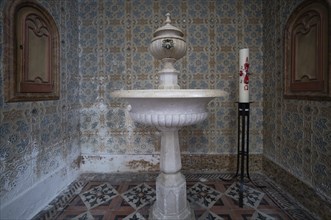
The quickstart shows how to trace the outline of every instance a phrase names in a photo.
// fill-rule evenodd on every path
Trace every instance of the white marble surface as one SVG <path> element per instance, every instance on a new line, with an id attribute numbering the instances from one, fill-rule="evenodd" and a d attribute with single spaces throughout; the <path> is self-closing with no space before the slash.
<path id="1" fill-rule="evenodd" d="M 216 97 L 226 96 L 228 94 L 221 90 L 204 90 L 192 89 L 188 90 L 180 89 L 159 89 L 157 90 L 121 90 L 111 93 L 112 97 L 121 98 L 125 99 L 129 104 L 129 111 L 133 121 L 147 125 L 156 126 L 161 132 L 160 174 L 156 182 L 157 191 L 156 192 L 156 201 L 150 213 L 150 219 L 167 220 L 191 220 L 195 219 L 192 211 L 187 202 L 186 193 L 186 182 L 180 172 L 182 165 L 181 166 L 180 150 L 178 134 L 178 129 L 183 126 L 192 125 L 200 122 L 206 119 L 208 115 L 207 107 L 209 102 Z"/>
<path id="2" fill-rule="evenodd" d="M 113 92 L 112 96 L 126 99 L 130 105 L 129 109 L 132 119 L 136 122 L 160 128 L 179 127 L 191 125 L 198 123 L 206 119 L 208 115 L 207 106 L 210 101 L 216 97 L 226 96 L 226 92 L 219 90 L 188 90 L 175 89 L 171 90 L 122 90 Z"/>
<path id="3" fill-rule="evenodd" d="M 213 97 L 211 98 L 227 96 L 226 92 L 222 90 L 200 89 L 148 89 L 146 90 L 118 90 L 111 93 L 112 97 L 123 98 L 196 98 L 194 97 L 204 98 Z"/>
<path id="4" fill-rule="evenodd" d="M 160 174 L 156 181 L 156 201 L 151 211 L 150 219 L 165 220 L 195 220 L 194 214 L 188 204 L 186 196 L 186 180 L 180 172 L 182 166 L 181 163 L 178 129 L 183 126 L 193 125 L 206 119 L 208 115 L 207 107 L 209 102 L 216 97 L 222 97 L 228 94 L 224 91 L 220 90 L 198 89 L 178 89 L 181 87 L 177 84 L 179 71 L 174 68 L 174 63 L 186 54 L 186 43 L 183 37 L 183 32 L 170 24 L 170 14 L 167 14 L 166 24 L 162 27 L 156 30 L 150 47 L 150 51 L 155 58 L 162 61 L 164 67 L 159 71 L 160 81 L 159 89 L 155 90 L 122 90 L 111 92 L 112 98 L 124 98 L 129 104 L 128 110 L 133 120 L 133 121 L 147 125 L 156 126 L 161 132 Z"/>

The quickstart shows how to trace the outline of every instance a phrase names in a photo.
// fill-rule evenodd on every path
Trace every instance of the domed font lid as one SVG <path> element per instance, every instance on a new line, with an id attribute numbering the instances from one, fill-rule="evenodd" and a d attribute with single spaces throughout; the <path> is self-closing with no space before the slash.
<path id="1" fill-rule="evenodd" d="M 166 16 L 165 25 L 159 28 L 153 33 L 153 37 L 152 41 L 162 38 L 176 38 L 184 40 L 183 37 L 184 37 L 184 33 L 178 28 L 170 24 L 171 23 L 170 14 L 171 13 L 167 13 Z"/>

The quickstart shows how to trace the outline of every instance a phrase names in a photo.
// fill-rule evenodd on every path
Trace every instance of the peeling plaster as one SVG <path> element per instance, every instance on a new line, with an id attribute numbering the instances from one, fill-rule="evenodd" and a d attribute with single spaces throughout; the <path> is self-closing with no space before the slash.
<path id="1" fill-rule="evenodd" d="M 143 171 L 155 171 L 159 170 L 159 163 L 155 164 L 145 160 L 141 159 L 142 160 L 133 160 L 128 162 L 127 165 L 130 169 L 137 169 Z"/>
<path id="2" fill-rule="evenodd" d="M 126 172 L 154 171 L 159 171 L 159 155 L 101 155 L 103 156 L 95 155 L 82 155 L 81 170 L 83 172 L 107 173 Z"/>

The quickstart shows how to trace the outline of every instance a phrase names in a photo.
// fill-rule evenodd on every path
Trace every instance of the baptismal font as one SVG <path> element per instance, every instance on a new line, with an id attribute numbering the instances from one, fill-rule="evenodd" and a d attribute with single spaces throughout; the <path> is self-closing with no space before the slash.
<path id="1" fill-rule="evenodd" d="M 194 213 L 187 200 L 186 189 L 186 181 L 184 175 L 180 172 L 182 165 L 178 135 L 178 131 L 181 127 L 195 124 L 204 121 L 208 116 L 207 105 L 213 98 L 226 96 L 226 92 L 219 90 L 197 89 L 180 89 L 178 82 L 178 76 L 179 72 L 174 67 L 174 63 L 186 54 L 186 44 L 183 32 L 179 29 L 171 24 L 170 14 L 166 15 L 165 25 L 159 28 L 154 32 L 152 42 L 149 49 L 155 59 L 161 60 L 163 67 L 159 72 L 160 82 L 158 89 L 150 90 L 121 90 L 112 92 L 111 96 L 125 99 L 130 104 L 130 115 L 135 122 L 143 124 L 157 127 L 161 132 L 160 169 L 160 173 L 156 180 L 156 200 L 150 211 L 149 219 L 172 220 L 191 220 L 195 219 Z"/>

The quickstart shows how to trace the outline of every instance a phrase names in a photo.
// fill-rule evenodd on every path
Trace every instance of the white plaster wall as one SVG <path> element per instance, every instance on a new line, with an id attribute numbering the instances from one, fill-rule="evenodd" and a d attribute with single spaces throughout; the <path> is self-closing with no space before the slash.
<path id="1" fill-rule="evenodd" d="M 30 219 L 34 217 L 37 213 L 54 199 L 54 196 L 58 195 L 67 186 L 77 178 L 79 174 L 78 170 L 71 170 L 66 167 L 62 167 L 50 175 L 43 178 L 43 179 L 29 187 L 26 187 L 26 190 L 18 194 L 8 201 L 1 199 L 0 215 L 0 219 Z M 20 182 L 26 183 L 23 178 Z"/>

